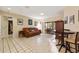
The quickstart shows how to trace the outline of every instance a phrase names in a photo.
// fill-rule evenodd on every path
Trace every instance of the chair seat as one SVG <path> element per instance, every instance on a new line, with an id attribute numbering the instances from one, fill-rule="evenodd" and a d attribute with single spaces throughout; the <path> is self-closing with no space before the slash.
<path id="1" fill-rule="evenodd" d="M 67 38 L 69 39 L 65 38 L 64 40 L 71 43 L 75 43 L 75 39 L 73 38 Z M 79 42 L 77 42 L 78 43 L 79 45 Z"/>
<path id="2" fill-rule="evenodd" d="M 75 35 L 68 37 L 68 38 L 64 39 L 65 42 L 66 42 L 66 49 L 65 52 L 69 51 L 69 52 L 73 52 L 71 51 L 71 48 L 75 47 L 75 52 L 77 53 L 79 51 L 79 32 L 77 32 Z M 74 46 L 72 45 L 71 44 L 74 44 Z M 72 43 L 70 44 L 70 43 Z"/>
<path id="3" fill-rule="evenodd" d="M 66 39 L 64 40 L 71 43 L 75 43 L 75 39 Z"/>

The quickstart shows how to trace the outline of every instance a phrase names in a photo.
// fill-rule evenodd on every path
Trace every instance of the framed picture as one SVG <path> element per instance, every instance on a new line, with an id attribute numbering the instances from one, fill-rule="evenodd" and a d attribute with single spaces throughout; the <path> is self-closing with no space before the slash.
<path id="1" fill-rule="evenodd" d="M 28 25 L 32 25 L 33 23 L 32 19 L 28 19 Z"/>
<path id="2" fill-rule="evenodd" d="M 74 15 L 73 15 L 69 17 L 69 24 L 75 24 Z"/>
<path id="3" fill-rule="evenodd" d="M 17 18 L 17 24 L 19 25 L 23 25 L 23 19 L 19 18 L 18 20 Z"/>
<path id="4" fill-rule="evenodd" d="M 64 24 L 68 24 L 68 17 L 67 15 L 64 19 Z"/>

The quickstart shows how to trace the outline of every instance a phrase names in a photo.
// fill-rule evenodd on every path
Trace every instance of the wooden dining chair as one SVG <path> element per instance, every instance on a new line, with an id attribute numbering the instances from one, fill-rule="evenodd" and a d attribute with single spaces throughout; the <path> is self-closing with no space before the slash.
<path id="1" fill-rule="evenodd" d="M 64 38 L 68 38 L 68 34 L 64 34 Z M 64 29 L 64 31 L 72 31 L 69 29 Z"/>
<path id="2" fill-rule="evenodd" d="M 70 53 L 71 51 L 72 53 L 71 48 L 74 48 L 70 46 L 72 45 L 70 44 L 74 44 L 75 45 L 75 49 L 74 47 L 76 53 L 79 51 L 79 32 L 77 32 L 75 36 L 75 38 L 71 38 L 65 39 L 66 44 L 66 48 L 65 52 L 69 51 Z"/>
<path id="3" fill-rule="evenodd" d="M 56 46 L 60 46 L 61 44 L 61 36 L 62 38 L 61 34 L 58 33 L 57 44 Z"/>

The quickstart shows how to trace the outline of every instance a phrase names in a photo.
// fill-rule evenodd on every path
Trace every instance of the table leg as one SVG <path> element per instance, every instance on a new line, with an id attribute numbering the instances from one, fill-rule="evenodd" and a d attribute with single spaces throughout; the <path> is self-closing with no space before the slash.
<path id="1" fill-rule="evenodd" d="M 65 34 L 61 33 L 61 45 L 59 49 L 59 53 L 61 49 L 63 47 L 65 47 L 64 42 L 64 35 Z"/>

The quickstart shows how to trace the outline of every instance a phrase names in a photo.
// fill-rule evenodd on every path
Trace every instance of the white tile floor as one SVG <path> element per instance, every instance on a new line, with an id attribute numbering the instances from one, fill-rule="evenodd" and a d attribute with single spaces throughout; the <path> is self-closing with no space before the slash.
<path id="1" fill-rule="evenodd" d="M 6 38 L 0 39 L 0 52 L 3 53 L 58 53 L 58 50 L 55 43 L 56 43 L 55 38 L 54 40 L 55 36 L 54 35 L 46 34 L 40 34 L 42 35 L 33 36 L 35 37 L 25 38 Z"/>

